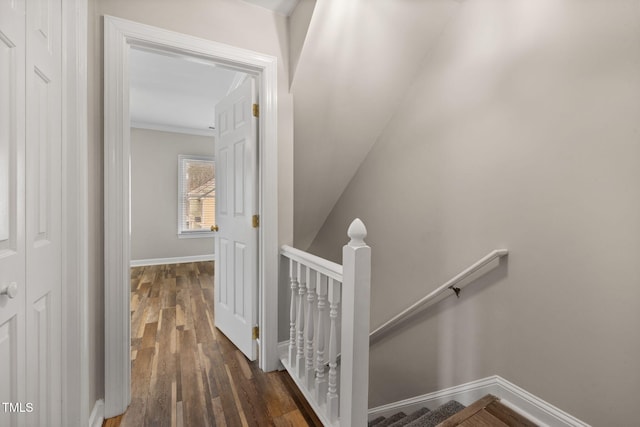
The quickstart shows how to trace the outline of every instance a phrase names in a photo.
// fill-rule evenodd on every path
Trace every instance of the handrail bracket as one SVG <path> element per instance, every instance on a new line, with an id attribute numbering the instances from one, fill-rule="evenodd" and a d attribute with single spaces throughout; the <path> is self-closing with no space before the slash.
<path id="1" fill-rule="evenodd" d="M 452 285 L 448 288 L 455 292 L 457 298 L 461 298 L 460 297 L 461 288 L 457 287 L 453 285 Z"/>

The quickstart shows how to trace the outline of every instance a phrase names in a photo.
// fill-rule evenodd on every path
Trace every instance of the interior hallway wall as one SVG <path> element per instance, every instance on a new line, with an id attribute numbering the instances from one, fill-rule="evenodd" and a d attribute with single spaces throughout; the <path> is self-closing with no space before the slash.
<path id="1" fill-rule="evenodd" d="M 89 41 L 88 45 L 89 113 L 89 190 L 90 196 L 89 221 L 90 233 L 89 300 L 90 368 L 92 374 L 90 384 L 90 403 L 104 396 L 104 248 L 103 139 L 103 15 L 115 16 L 275 56 L 278 62 L 278 157 L 279 239 L 281 243 L 291 243 L 293 239 L 293 130 L 292 100 L 288 92 L 288 54 L 286 17 L 238 0 L 89 0 Z"/>
<path id="2" fill-rule="evenodd" d="M 178 213 L 178 155 L 213 156 L 215 150 L 213 137 L 191 135 L 143 129 L 131 128 L 131 260 L 137 260 L 212 255 L 214 251 L 214 237 L 188 238 L 179 238 L 177 233 Z"/>
<path id="3" fill-rule="evenodd" d="M 371 347 L 370 407 L 497 374 L 592 425 L 627 426 L 637 422 L 637 398 L 640 394 L 640 263 L 640 44 L 640 0 L 607 1 L 547 0 L 466 0 L 440 38 L 394 116 L 340 198 L 311 247 L 311 251 L 338 261 L 350 220 L 360 216 L 370 230 L 367 240 L 373 250 L 372 329 L 385 321 L 495 248 L 509 248 L 509 258 L 462 291 L 461 299 L 450 298 Z M 399 2 L 397 7 L 411 7 L 410 2 Z"/>

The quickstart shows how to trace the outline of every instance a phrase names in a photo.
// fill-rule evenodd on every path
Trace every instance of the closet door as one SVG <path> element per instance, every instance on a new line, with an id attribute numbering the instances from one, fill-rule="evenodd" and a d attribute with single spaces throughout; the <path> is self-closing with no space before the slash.
<path id="1" fill-rule="evenodd" d="M 26 401 L 25 377 L 26 295 L 25 200 L 25 81 L 26 21 L 24 1 L 0 0 L 0 295 L 0 402 L 16 404 Z M 5 426 L 27 425 L 24 417 L 15 406 L 1 405 L 0 410 L 0 425 Z"/>
<path id="2" fill-rule="evenodd" d="M 29 416 L 28 425 L 60 426 L 61 390 L 60 386 L 61 320 L 61 162 L 61 124 L 62 120 L 61 65 L 61 0 L 26 0 L 26 11 L 26 171 L 26 324 L 27 380 L 26 397 L 34 404 L 34 410 Z"/>
<path id="3" fill-rule="evenodd" d="M 59 426 L 61 422 L 61 234 L 62 207 L 61 202 L 61 125 L 62 121 L 61 64 L 61 0 L 0 0 L 0 362 L 0 426 L 29 426 L 34 425 Z"/>

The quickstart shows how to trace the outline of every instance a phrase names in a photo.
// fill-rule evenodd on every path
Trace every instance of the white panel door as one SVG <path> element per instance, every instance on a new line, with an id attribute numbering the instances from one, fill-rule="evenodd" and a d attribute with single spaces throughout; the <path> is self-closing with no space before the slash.
<path id="1" fill-rule="evenodd" d="M 61 229 L 62 212 L 61 199 L 61 126 L 62 122 L 61 66 L 61 0 L 0 0 L 0 164 L 0 291 L 8 284 L 7 295 L 0 296 L 0 390 L 0 426 L 59 426 L 61 422 Z"/>
<path id="2" fill-rule="evenodd" d="M 26 239 L 27 286 L 26 303 L 27 398 L 35 405 L 29 423 L 36 425 L 59 426 L 61 421 L 60 365 L 61 341 L 61 164 L 61 75 L 61 0 L 27 1 L 26 102 L 27 107 L 26 126 Z"/>
<path id="3" fill-rule="evenodd" d="M 25 238 L 25 54 L 26 49 L 25 34 L 25 3 L 9 0 L 0 0 L 0 291 L 4 290 L 5 294 L 0 296 L 0 402 L 15 403 L 25 402 L 26 397 L 25 382 L 25 306 L 26 296 L 25 287 L 26 261 Z M 3 404 L 0 408 L 0 426 L 25 426 L 24 416 L 14 407 L 5 409 Z"/>
<path id="4" fill-rule="evenodd" d="M 257 168 L 258 164 L 257 147 L 257 118 L 252 115 L 252 107 L 256 100 L 255 81 L 249 77 L 241 86 L 231 93 L 216 106 L 216 125 L 218 137 L 216 141 L 216 221 L 218 228 L 217 236 L 215 240 L 216 265 L 215 282 L 215 324 L 251 361 L 257 358 L 257 345 L 252 336 L 252 328 L 257 325 L 257 306 L 258 230 L 253 225 L 252 220 L 258 209 L 257 186 Z"/>

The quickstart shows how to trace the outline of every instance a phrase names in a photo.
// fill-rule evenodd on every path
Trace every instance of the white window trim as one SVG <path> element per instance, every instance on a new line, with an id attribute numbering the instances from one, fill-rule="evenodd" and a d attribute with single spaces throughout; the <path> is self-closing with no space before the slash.
<path id="1" fill-rule="evenodd" d="M 215 236 L 215 233 L 210 231 L 186 230 L 182 230 L 183 216 L 184 211 L 183 208 L 184 179 L 183 181 L 184 171 L 184 160 L 202 161 L 213 162 L 215 171 L 215 156 L 184 155 L 182 154 L 178 156 L 178 200 L 177 207 L 178 212 L 177 223 L 177 234 L 180 239 L 185 238 L 189 239 L 194 238 L 211 238 Z"/>

